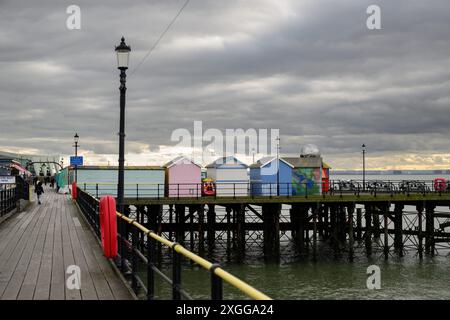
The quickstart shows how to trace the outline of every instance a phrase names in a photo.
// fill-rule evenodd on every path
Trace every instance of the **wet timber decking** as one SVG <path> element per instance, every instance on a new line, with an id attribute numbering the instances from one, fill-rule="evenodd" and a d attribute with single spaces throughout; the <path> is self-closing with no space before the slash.
<path id="1" fill-rule="evenodd" d="M 134 298 L 103 254 L 98 242 L 80 214 L 77 208 L 68 195 L 56 194 L 52 189 L 45 189 L 42 206 L 33 201 L 25 211 L 14 215 L 6 221 L 0 224 L 0 299 L 51 300 L 128 300 Z M 71 265 L 78 265 L 81 271 L 81 290 L 66 288 L 66 279 L 71 275 L 66 273 L 67 267 Z"/>

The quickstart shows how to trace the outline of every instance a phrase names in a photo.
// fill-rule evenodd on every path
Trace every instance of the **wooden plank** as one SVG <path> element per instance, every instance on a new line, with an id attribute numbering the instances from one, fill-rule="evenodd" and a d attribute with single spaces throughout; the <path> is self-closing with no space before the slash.
<path id="1" fill-rule="evenodd" d="M 50 222 L 50 215 L 48 211 L 46 211 L 46 214 L 43 220 L 40 232 L 36 241 L 36 244 L 33 251 L 31 259 L 28 266 L 26 274 L 21 287 L 20 291 L 18 295 L 18 299 L 22 300 L 24 299 L 29 300 L 33 299 L 38 277 L 40 265 L 41 265 L 42 254 L 46 235 L 46 231 Z"/>
<path id="2" fill-rule="evenodd" d="M 46 235 L 45 240 L 41 263 L 35 291 L 33 299 L 36 300 L 48 300 L 50 297 L 50 286 L 52 270 L 53 247 L 54 239 L 54 232 L 56 215 L 55 214 L 55 208 L 51 205 L 55 202 L 51 202 L 48 195 L 46 201 L 42 201 L 42 205 L 50 212 L 50 219 L 48 227 L 46 231 Z"/>
<path id="3" fill-rule="evenodd" d="M 41 210 L 41 213 L 29 238 L 28 238 L 26 246 L 10 280 L 3 294 L 2 299 L 11 300 L 16 299 L 19 293 L 29 265 L 36 243 L 39 234 L 44 220 L 43 218 L 46 214 L 46 210 Z"/>
<path id="4" fill-rule="evenodd" d="M 66 270 L 71 265 L 75 265 L 75 260 L 69 232 L 69 228 L 68 221 L 71 217 L 66 202 L 67 201 L 66 197 L 62 197 L 61 202 L 63 203 L 62 208 L 62 241 L 63 257 L 64 269 Z M 81 290 L 77 289 L 70 289 L 65 286 L 65 296 L 66 300 L 81 300 Z"/>
<path id="5" fill-rule="evenodd" d="M 5 282 L 9 283 L 10 280 L 26 246 L 28 240 L 33 230 L 36 226 L 39 215 L 35 214 L 32 219 L 26 222 L 26 227 L 21 228 L 22 232 L 18 232 L 15 237 L 10 238 L 10 243 L 7 247 L 7 249 L 3 252 L 1 260 L 3 262 L 0 267 L 0 280 L 3 284 L 1 289 L 0 287 L 0 297 L 3 296 L 3 292 L 6 290 L 7 286 L 4 285 Z"/>
<path id="6" fill-rule="evenodd" d="M 65 300 L 65 271 L 63 259 L 62 238 L 62 213 L 61 215 L 62 203 L 60 197 L 54 197 L 53 201 L 55 206 L 54 213 L 56 217 L 55 223 L 54 236 L 53 252 L 52 267 L 50 289 L 50 300 Z"/>
<path id="7" fill-rule="evenodd" d="M 93 283 L 86 260 L 84 256 L 80 241 L 77 234 L 73 221 L 71 212 L 73 207 L 68 205 L 68 212 L 67 221 L 69 229 L 69 233 L 72 245 L 75 260 L 75 264 L 80 268 L 81 274 L 81 296 L 83 300 L 98 300 L 97 292 Z"/>

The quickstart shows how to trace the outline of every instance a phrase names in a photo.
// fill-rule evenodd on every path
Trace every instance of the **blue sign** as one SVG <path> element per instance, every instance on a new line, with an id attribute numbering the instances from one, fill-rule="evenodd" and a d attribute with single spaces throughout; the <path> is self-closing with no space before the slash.
<path id="1" fill-rule="evenodd" d="M 81 156 L 71 156 L 70 159 L 70 165 L 73 166 L 83 166 L 83 157 Z"/>

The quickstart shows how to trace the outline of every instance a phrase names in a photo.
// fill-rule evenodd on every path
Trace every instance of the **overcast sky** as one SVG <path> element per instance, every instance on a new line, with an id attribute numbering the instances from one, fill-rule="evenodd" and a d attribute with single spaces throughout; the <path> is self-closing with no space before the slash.
<path id="1" fill-rule="evenodd" d="M 241 0 L 192 0 L 150 56 L 139 68 L 135 68 L 186 0 L 132 1 L 46 1 L 0 0 L 0 107 L 0 149 L 6 151 L 69 155 L 72 151 L 73 134 L 78 131 L 82 153 L 88 163 L 116 162 L 118 149 L 119 82 L 114 50 L 123 34 L 132 49 L 128 81 L 126 131 L 128 164 L 160 164 L 181 152 L 170 139 L 174 129 L 183 128 L 193 131 L 194 120 L 203 121 L 203 128 L 280 129 L 282 154 L 298 154 L 301 144 L 316 144 L 326 160 L 335 168 L 360 169 L 361 143 L 367 144 L 368 168 L 450 168 L 450 2 L 446 0 Z M 371 3 L 381 6 L 382 30 L 367 30 L 367 8 Z M 81 30 L 68 30 L 66 7 L 76 3 L 81 9 Z"/>

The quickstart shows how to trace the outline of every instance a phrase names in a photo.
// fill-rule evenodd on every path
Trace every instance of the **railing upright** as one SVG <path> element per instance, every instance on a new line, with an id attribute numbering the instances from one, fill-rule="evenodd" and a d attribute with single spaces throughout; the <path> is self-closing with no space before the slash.
<path id="1" fill-rule="evenodd" d="M 217 268 L 221 266 L 217 264 L 213 264 L 210 269 L 211 277 L 211 299 L 214 300 L 223 300 L 223 283 L 222 279 L 215 274 L 216 267 Z"/>
<path id="2" fill-rule="evenodd" d="M 153 300 L 155 296 L 155 275 L 154 271 L 156 252 L 155 244 L 155 240 L 148 234 L 147 235 L 147 299 L 149 300 Z"/>
<path id="3" fill-rule="evenodd" d="M 181 285 L 181 258 L 177 251 L 175 249 L 178 244 L 179 243 L 175 243 L 172 247 L 172 296 L 173 300 L 181 300 L 181 291 L 180 293 Z"/>
<path id="4" fill-rule="evenodd" d="M 132 282 L 132 286 L 133 290 L 137 291 L 137 287 L 138 287 L 137 283 L 138 269 L 138 258 L 136 252 L 137 248 L 138 236 L 137 232 L 138 232 L 137 228 L 132 227 L 132 240 L 131 257 L 132 261 L 131 262 Z"/>

